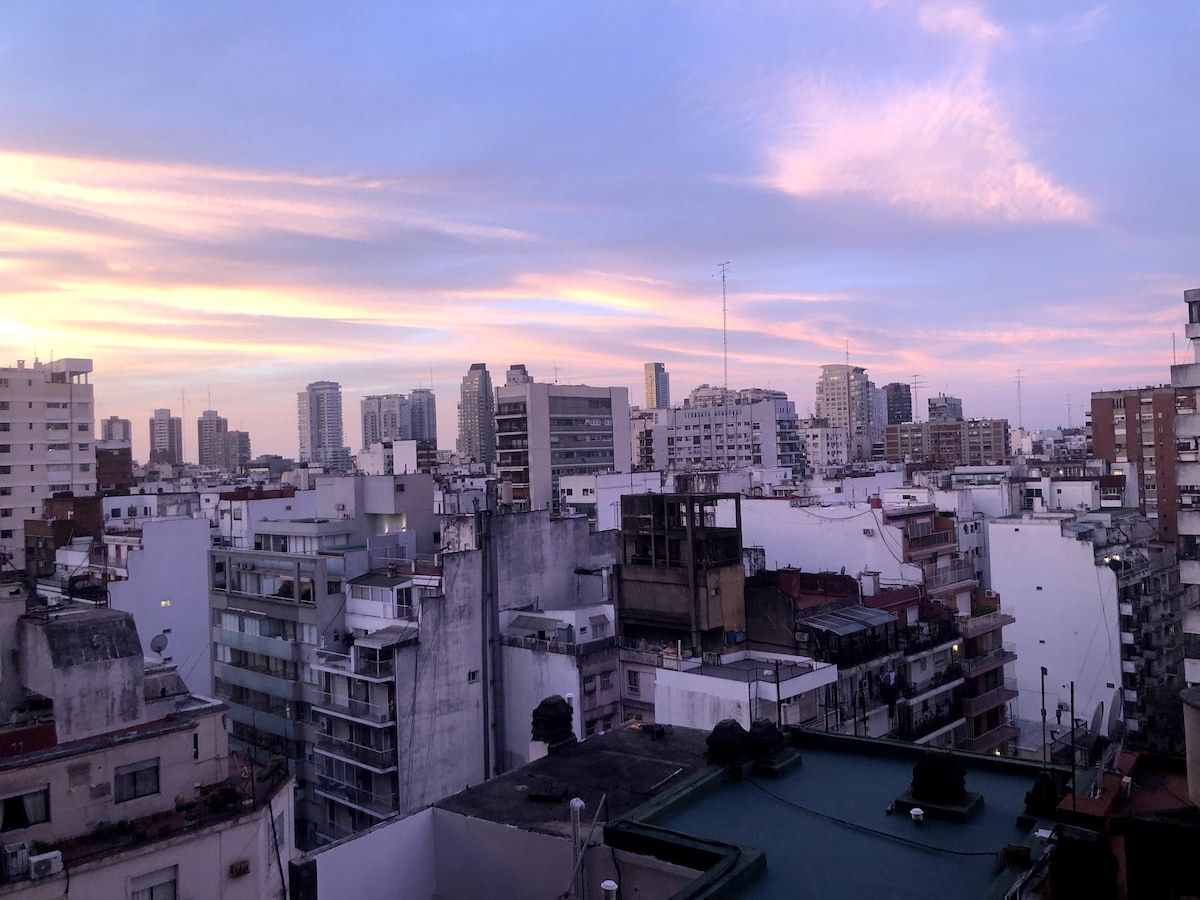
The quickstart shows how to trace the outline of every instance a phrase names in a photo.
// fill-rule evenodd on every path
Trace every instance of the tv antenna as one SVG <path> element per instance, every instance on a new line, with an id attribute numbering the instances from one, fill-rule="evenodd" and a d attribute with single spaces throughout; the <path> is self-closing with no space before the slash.
<path id="1" fill-rule="evenodd" d="M 919 389 L 925 387 L 929 386 L 928 382 L 923 381 L 921 374 L 913 374 L 910 384 L 910 397 L 912 408 L 912 421 L 915 423 L 920 421 L 919 393 Z"/>
<path id="2" fill-rule="evenodd" d="M 724 390 L 722 404 L 725 405 L 725 398 L 728 393 L 728 341 L 727 318 L 727 270 L 731 262 L 727 261 L 717 265 L 720 273 L 722 288 L 723 345 L 723 386 Z"/>
<path id="3" fill-rule="evenodd" d="M 1018 428 L 1023 429 L 1022 395 L 1023 375 L 1023 370 L 1017 369 L 1015 378 L 1017 395 Z"/>

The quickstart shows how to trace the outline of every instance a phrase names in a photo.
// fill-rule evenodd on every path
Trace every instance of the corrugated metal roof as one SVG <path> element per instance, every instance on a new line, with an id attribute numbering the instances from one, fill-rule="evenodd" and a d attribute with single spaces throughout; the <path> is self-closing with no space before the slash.
<path id="1" fill-rule="evenodd" d="M 560 624 L 560 620 L 547 617 L 522 614 L 517 616 L 509 623 L 509 627 L 520 630 L 535 631 L 556 631 Z"/>

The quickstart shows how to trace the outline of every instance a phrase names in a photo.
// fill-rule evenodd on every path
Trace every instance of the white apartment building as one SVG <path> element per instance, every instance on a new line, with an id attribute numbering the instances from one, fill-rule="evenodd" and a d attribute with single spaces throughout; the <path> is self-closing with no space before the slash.
<path id="1" fill-rule="evenodd" d="M 22 360 L 13 368 L 0 368 L 0 571 L 24 568 L 24 519 L 39 516 L 44 502 L 56 493 L 94 494 L 96 487 L 96 458 L 94 440 L 94 397 L 89 375 L 92 371 L 92 360 L 68 358 L 26 366 Z"/>
<path id="2" fill-rule="evenodd" d="M 1184 679 L 1189 686 L 1200 684 L 1200 362 L 1171 366 L 1171 382 L 1176 391 L 1175 437 L 1177 450 L 1175 472 L 1179 495 L 1178 532 L 1179 579 L 1187 592 L 1183 596 L 1183 624 Z M 1185 333 L 1195 349 L 1200 346 L 1200 289 L 1191 289 L 1183 293 L 1188 315 Z"/>
<path id="3" fill-rule="evenodd" d="M 832 425 L 825 419 L 810 418 L 799 423 L 800 437 L 806 462 L 809 470 L 822 474 L 834 469 L 840 469 L 846 466 L 848 462 L 847 455 L 848 439 L 845 427 Z"/>
<path id="4" fill-rule="evenodd" d="M 844 427 L 847 431 L 848 445 L 847 453 L 852 463 L 871 459 L 874 434 L 873 417 L 875 403 L 872 385 L 864 368 L 842 364 L 824 365 L 816 384 L 815 416 L 828 420 L 831 425 Z"/>
<path id="5" fill-rule="evenodd" d="M 509 372 L 510 383 L 496 389 L 496 429 L 499 479 L 511 483 L 513 509 L 526 510 L 553 508 L 558 498 L 558 480 L 560 476 L 612 472 L 629 472 L 632 466 L 628 393 L 627 388 L 539 383 L 522 376 L 524 367 L 513 367 Z"/>
<path id="6" fill-rule="evenodd" d="M 121 441 L 128 445 L 132 442 L 132 421 L 113 415 L 101 421 L 101 439 L 105 441 Z"/>
<path id="7" fill-rule="evenodd" d="M 350 471 L 350 449 L 344 444 L 342 399 L 340 386 L 337 382 L 321 381 L 310 384 L 297 395 L 298 413 L 299 461 L 317 463 L 330 473 L 338 474 Z"/>
<path id="8" fill-rule="evenodd" d="M 748 399 L 732 392 L 727 404 L 692 404 L 687 407 L 656 411 L 649 417 L 644 410 L 634 414 L 636 443 L 631 433 L 631 444 L 641 467 L 651 460 L 653 469 L 660 471 L 687 469 L 727 470 L 754 467 L 782 467 L 797 472 L 804 466 L 795 404 L 785 398 Z"/>

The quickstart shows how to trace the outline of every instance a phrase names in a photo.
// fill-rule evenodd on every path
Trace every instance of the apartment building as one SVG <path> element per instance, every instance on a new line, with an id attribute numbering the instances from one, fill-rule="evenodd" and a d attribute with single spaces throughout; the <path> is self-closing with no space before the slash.
<path id="1" fill-rule="evenodd" d="M 95 425 L 93 387 L 89 382 L 92 360 L 67 358 L 28 366 L 21 360 L 12 368 L 0 368 L 0 571 L 24 569 L 24 521 L 40 514 L 43 502 L 58 493 L 92 494 L 96 491 L 96 455 L 93 434 Z"/>
<path id="2" fill-rule="evenodd" d="M 101 421 L 101 439 L 105 441 L 121 441 L 129 445 L 132 441 L 132 421 L 113 415 Z"/>
<path id="3" fill-rule="evenodd" d="M 627 388 L 553 384 L 534 382 L 520 366 L 510 369 L 509 383 L 496 389 L 497 474 L 500 480 L 510 485 L 513 510 L 553 509 L 559 495 L 558 480 L 561 476 L 611 472 L 629 472 L 632 466 L 628 393 Z"/>
<path id="4" fill-rule="evenodd" d="M 634 414 L 636 433 L 636 453 L 640 463 L 651 463 L 646 468 L 660 471 L 683 470 L 743 469 L 755 466 L 784 468 L 799 474 L 804 464 L 799 426 L 794 403 L 784 396 L 760 397 L 744 391 L 730 394 L 728 403 L 694 403 L 682 408 L 655 411 L 650 417 L 639 411 Z"/>
<path id="5" fill-rule="evenodd" d="M 283 772 L 259 769 L 228 753 L 222 703 L 188 693 L 174 666 L 146 660 L 130 615 L 90 603 L 69 602 L 26 607 L 22 591 L 10 591 L 0 587 L 0 629 L 13 654 L 4 653 L 3 726 L 0 730 L 0 790 L 4 837 L 0 895 L 37 899 L 66 896 L 152 898 L 185 896 L 211 900 L 288 896 L 287 864 L 295 854 L 292 838 L 292 784 Z"/>
<path id="6" fill-rule="evenodd" d="M 457 453 L 463 461 L 490 465 L 495 462 L 496 446 L 495 396 L 489 372 L 484 363 L 476 363 L 471 365 L 461 384 L 458 411 L 459 434 L 457 441 Z"/>
<path id="7" fill-rule="evenodd" d="M 666 409 L 671 407 L 670 399 L 669 376 L 664 364 L 660 362 L 649 362 L 644 365 L 645 393 L 645 408 L 650 409 Z"/>
<path id="8" fill-rule="evenodd" d="M 160 408 L 154 410 L 149 422 L 149 453 L 148 462 L 153 463 L 163 463 L 173 466 L 180 466 L 184 463 L 182 431 L 182 418 L 171 415 L 170 409 Z"/>
<path id="9" fill-rule="evenodd" d="M 847 454 L 850 462 L 861 462 L 872 458 L 875 431 L 873 387 L 864 368 L 842 364 L 824 365 L 816 384 L 815 415 L 845 429 L 848 441 Z"/>
<path id="10" fill-rule="evenodd" d="M 299 461 L 318 464 L 331 474 L 341 474 L 350 471 L 350 449 L 344 443 L 342 398 L 340 384 L 328 381 L 309 383 L 304 391 L 298 392 L 297 401 Z"/>
<path id="11" fill-rule="evenodd" d="M 1176 394 L 1177 413 L 1173 429 L 1176 445 L 1173 482 L 1155 482 L 1156 489 L 1170 494 L 1160 493 L 1159 513 L 1161 521 L 1169 494 L 1178 495 L 1178 551 L 1180 580 L 1185 592 L 1181 600 L 1183 608 L 1184 677 L 1189 686 L 1200 684 L 1200 559 L 1200 414 L 1197 403 L 1200 392 L 1200 364 L 1194 362 L 1171 367 L 1171 382 Z M 1200 343 L 1200 288 L 1183 293 L 1188 315 L 1185 333 L 1195 349 Z"/>

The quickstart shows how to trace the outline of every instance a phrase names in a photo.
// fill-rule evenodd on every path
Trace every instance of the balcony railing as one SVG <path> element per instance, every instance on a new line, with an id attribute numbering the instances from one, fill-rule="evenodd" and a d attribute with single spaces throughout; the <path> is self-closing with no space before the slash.
<path id="1" fill-rule="evenodd" d="M 966 581 L 974 581 L 978 577 L 972 560 L 953 560 L 949 566 L 940 568 L 930 567 L 925 568 L 925 585 L 927 590 L 933 591 Z"/>
<path id="2" fill-rule="evenodd" d="M 962 749 L 974 752 L 984 753 L 992 751 L 1006 742 L 1019 736 L 1019 729 L 1014 725 L 1005 723 L 975 737 L 964 739 Z"/>
<path id="3" fill-rule="evenodd" d="M 960 634 L 964 638 L 973 638 L 990 631 L 1012 624 L 1016 621 L 1015 616 L 1007 609 L 1003 607 L 995 611 L 981 615 L 959 619 L 958 624 Z"/>
<path id="4" fill-rule="evenodd" d="M 501 635 L 501 643 L 507 646 L 527 648 L 531 650 L 569 655 L 581 656 L 611 648 L 616 646 L 616 638 L 611 636 L 580 643 L 554 640 L 545 640 L 529 637 L 506 635 Z"/>
<path id="5" fill-rule="evenodd" d="M 973 677 L 1014 661 L 1017 657 L 1013 644 L 1006 644 L 1002 647 L 977 657 L 962 660 L 963 673 L 967 677 Z"/>
<path id="6" fill-rule="evenodd" d="M 898 737 L 902 740 L 915 742 L 947 726 L 963 720 L 962 708 L 957 704 L 952 704 L 949 708 L 937 713 L 923 715 L 910 722 L 903 722 L 898 726 L 897 731 Z"/>
<path id="7" fill-rule="evenodd" d="M 378 792 L 359 788 L 341 783 L 322 774 L 318 778 L 318 790 L 336 799 L 342 799 L 353 805 L 381 815 L 385 817 L 398 812 L 398 794 L 394 792 Z"/>
<path id="8" fill-rule="evenodd" d="M 394 658 L 390 657 L 383 659 L 375 660 L 358 656 L 354 658 L 349 654 L 320 648 L 317 652 L 317 661 L 318 665 L 335 669 L 342 673 L 376 679 L 387 679 L 393 677 L 395 673 Z"/>
<path id="9" fill-rule="evenodd" d="M 397 767 L 396 750 L 395 746 L 378 748 L 358 744 L 348 740 L 335 738 L 330 735 L 321 734 L 315 747 L 319 751 L 329 753 L 364 765 L 373 769 L 386 771 Z"/>
<path id="10" fill-rule="evenodd" d="M 396 715 L 394 706 L 357 699 L 327 691 L 321 691 L 319 695 L 319 701 L 314 704 L 318 709 L 337 712 L 354 717 L 364 719 L 376 724 L 383 724 L 395 721 Z"/>
<path id="11" fill-rule="evenodd" d="M 953 537 L 952 532 L 946 531 L 940 531 L 918 536 L 908 536 L 908 546 L 910 550 L 925 549 L 950 544 Z"/>
<path id="12" fill-rule="evenodd" d="M 1015 679 L 1009 679 L 997 688 L 988 691 L 976 697 L 963 699 L 963 710 L 965 716 L 975 716 L 1015 699 L 1019 693 L 1017 689 Z"/>

